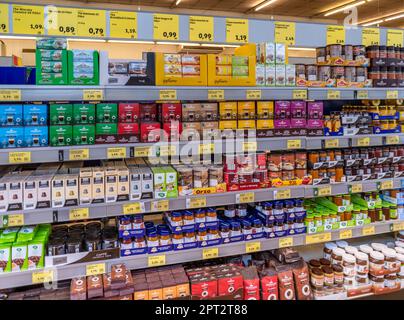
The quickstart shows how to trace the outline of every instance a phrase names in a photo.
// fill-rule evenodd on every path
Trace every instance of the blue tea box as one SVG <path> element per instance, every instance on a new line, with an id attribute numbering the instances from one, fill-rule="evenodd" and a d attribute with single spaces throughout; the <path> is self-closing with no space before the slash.
<path id="1" fill-rule="evenodd" d="M 0 128 L 0 148 L 12 148 L 23 147 L 24 145 L 24 128 L 22 127 L 6 127 L 4 128 Z"/>
<path id="2" fill-rule="evenodd" d="M 23 122 L 25 126 L 36 126 L 47 125 L 48 119 L 48 114 L 47 105 L 43 105 L 27 104 L 28 105 L 23 105 Z"/>
<path id="3" fill-rule="evenodd" d="M 48 146 L 48 127 L 46 126 L 36 126 L 32 127 L 24 127 L 24 146 L 29 147 L 37 147 Z"/>
<path id="4" fill-rule="evenodd" d="M 18 104 L 6 104 L 0 106 L 0 126 L 17 126 L 22 125 L 23 112 L 22 105 Z"/>

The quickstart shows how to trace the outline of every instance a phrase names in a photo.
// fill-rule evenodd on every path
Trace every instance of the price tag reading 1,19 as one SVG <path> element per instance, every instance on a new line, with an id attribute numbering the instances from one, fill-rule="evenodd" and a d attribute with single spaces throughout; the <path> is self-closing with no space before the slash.
<path id="1" fill-rule="evenodd" d="M 257 252 L 261 250 L 261 242 L 247 242 L 246 245 L 246 253 L 250 253 Z"/>
<path id="2" fill-rule="evenodd" d="M 248 43 L 249 39 L 249 24 L 248 19 L 244 19 L 226 18 L 226 42 L 235 43 Z"/>
<path id="3" fill-rule="evenodd" d="M 247 90 L 246 93 L 246 99 L 258 100 L 261 99 L 261 94 L 262 94 L 261 90 Z"/>
<path id="4" fill-rule="evenodd" d="M 202 257 L 204 260 L 209 259 L 217 258 L 219 255 L 219 249 L 217 248 L 204 248 L 202 252 Z"/>
<path id="5" fill-rule="evenodd" d="M 87 160 L 89 159 L 89 149 L 73 149 L 69 151 L 69 159 L 70 161 Z"/>
<path id="6" fill-rule="evenodd" d="M 161 200 L 159 201 L 155 201 L 151 203 L 151 211 L 154 212 L 161 212 L 168 211 L 169 209 L 169 200 Z"/>
<path id="7" fill-rule="evenodd" d="M 34 271 L 32 274 L 32 284 L 40 284 L 53 282 L 54 278 L 54 274 L 53 270 L 43 270 L 41 271 Z"/>
<path id="8" fill-rule="evenodd" d="M 370 137 L 362 137 L 364 138 L 360 138 L 357 140 L 357 144 L 360 148 L 361 147 L 369 146 L 370 144 Z"/>
<path id="9" fill-rule="evenodd" d="M 296 149 L 300 149 L 301 147 L 301 140 L 288 140 L 287 143 L 287 149 L 291 150 Z"/>
<path id="10" fill-rule="evenodd" d="M 293 99 L 300 100 L 306 100 L 307 98 L 307 90 L 293 90 Z"/>
<path id="11" fill-rule="evenodd" d="M 142 213 L 145 211 L 145 207 L 143 202 L 135 202 L 137 203 L 132 203 L 123 205 L 123 213 L 126 215 Z"/>
<path id="12" fill-rule="evenodd" d="M 9 163 L 11 164 L 26 163 L 30 163 L 31 161 L 31 152 L 10 152 L 9 155 Z"/>
<path id="13" fill-rule="evenodd" d="M 253 203 L 255 199 L 255 194 L 253 192 L 249 192 L 249 193 L 236 194 L 236 203 Z"/>
<path id="14" fill-rule="evenodd" d="M 362 231 L 362 235 L 365 236 L 374 235 L 375 233 L 375 226 L 366 226 L 368 227 L 363 227 Z"/>
<path id="15" fill-rule="evenodd" d="M 70 221 L 81 220 L 89 219 L 89 208 L 81 208 L 77 209 L 70 209 L 69 214 L 69 219 Z"/>
<path id="16" fill-rule="evenodd" d="M 189 33 L 190 41 L 201 42 L 214 42 L 214 18 L 205 16 L 189 16 L 189 23 L 190 31 Z"/>
<path id="17" fill-rule="evenodd" d="M 88 101 L 98 101 L 103 100 L 103 90 L 83 90 L 83 100 Z"/>
<path id="18" fill-rule="evenodd" d="M 137 21 L 137 13 L 128 11 L 110 11 L 109 14 L 110 37 L 112 38 L 137 39 L 137 32 L 138 28 Z"/>
<path id="19" fill-rule="evenodd" d="M 153 29 L 154 31 L 153 36 L 155 40 L 179 40 L 179 15 L 163 14 L 153 14 Z"/>
<path id="20" fill-rule="evenodd" d="M 110 159 L 122 159 L 126 158 L 126 148 L 124 147 L 120 147 L 122 148 L 108 148 L 107 151 L 107 158 Z"/>
<path id="21" fill-rule="evenodd" d="M 148 259 L 148 267 L 155 267 L 162 266 L 166 264 L 166 255 L 159 255 L 155 256 L 149 256 Z"/>
<path id="22" fill-rule="evenodd" d="M 338 148 L 339 146 L 339 140 L 337 139 L 326 139 L 328 140 L 324 140 L 325 148 Z"/>
<path id="23" fill-rule="evenodd" d="M 206 197 L 199 197 L 195 198 L 187 198 L 186 201 L 186 207 L 187 209 L 200 208 L 206 207 Z"/>
<path id="24" fill-rule="evenodd" d="M 0 101 L 21 101 L 21 90 L 0 90 Z"/>
<path id="25" fill-rule="evenodd" d="M 86 266 L 86 276 L 88 276 L 101 275 L 106 273 L 106 268 L 105 263 L 100 263 L 98 264 L 91 264 Z"/>
<path id="26" fill-rule="evenodd" d="M 280 238 L 279 241 L 279 248 L 282 248 L 289 247 L 293 246 L 294 242 L 292 237 L 286 237 L 284 238 Z"/>
<path id="27" fill-rule="evenodd" d="M 339 238 L 342 239 L 351 239 L 352 237 L 352 229 L 348 229 L 340 231 Z"/>
<path id="28" fill-rule="evenodd" d="M 312 244 L 326 242 L 331 241 L 332 237 L 331 233 L 329 232 L 325 233 L 322 233 L 310 235 L 306 235 L 306 244 Z"/>
<path id="29" fill-rule="evenodd" d="M 208 100 L 224 100 L 225 96 L 224 94 L 224 90 L 208 90 Z"/>
<path id="30" fill-rule="evenodd" d="M 177 91 L 175 90 L 160 90 L 159 92 L 159 96 L 160 100 L 176 100 L 177 98 Z"/>

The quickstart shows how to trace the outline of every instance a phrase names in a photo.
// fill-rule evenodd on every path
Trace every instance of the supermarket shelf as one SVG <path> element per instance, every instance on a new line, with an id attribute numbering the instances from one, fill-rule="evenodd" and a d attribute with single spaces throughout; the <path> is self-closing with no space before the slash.
<path id="1" fill-rule="evenodd" d="M 140 269 L 149 267 L 149 257 L 157 255 L 140 255 L 138 256 L 132 256 L 90 263 L 84 263 L 60 266 L 50 269 L 54 271 L 54 280 L 64 280 L 86 275 L 86 266 L 95 263 L 105 263 L 107 273 L 113 264 L 120 263 L 124 263 L 130 269 Z M 12 288 L 31 285 L 34 272 L 40 272 L 41 270 L 29 271 L 0 274 L 0 289 Z M 168 265 L 193 261 L 198 261 L 203 259 L 203 248 L 194 249 L 160 254 L 165 256 L 165 264 Z M 246 253 L 246 242 L 240 242 L 231 244 L 223 245 L 218 246 L 218 257 L 226 257 Z M 260 251 L 264 251 L 279 248 L 280 237 L 275 239 L 260 239 L 252 241 L 254 242 L 260 242 Z M 374 234 L 381 234 L 391 232 L 392 221 L 383 223 L 374 224 Z M 306 234 L 293 236 L 293 246 L 301 246 L 306 244 Z M 352 228 L 352 238 L 363 237 L 363 227 Z M 340 240 L 340 230 L 329 231 L 332 241 Z M 328 239 L 322 240 L 320 239 L 318 243 L 330 240 Z"/>
<path id="2" fill-rule="evenodd" d="M 399 100 L 404 98 L 404 88 L 318 88 L 296 87 L 202 87 L 172 86 L 167 87 L 147 86 L 45 86 L 27 85 L 23 86 L 11 85 L 1 85 L 0 89 L 16 89 L 21 90 L 21 97 L 22 101 L 83 101 L 83 90 L 103 90 L 104 100 L 109 101 L 126 101 L 130 100 L 139 101 L 151 101 L 160 100 L 160 90 L 176 90 L 176 100 L 191 101 L 203 101 L 208 100 L 208 90 L 223 90 L 225 100 L 247 100 L 247 91 L 252 90 L 261 90 L 261 100 L 292 100 L 294 95 L 294 90 L 307 90 L 308 99 L 313 100 L 328 100 L 328 91 L 340 91 L 340 99 L 345 100 L 350 100 L 357 99 L 357 91 L 367 92 L 368 99 L 386 99 L 387 91 L 397 91 Z"/>
<path id="3" fill-rule="evenodd" d="M 326 141 L 333 140 L 338 140 L 336 148 L 341 148 L 354 147 L 360 145 L 359 141 L 364 138 L 369 138 L 368 146 L 380 146 L 386 144 L 386 137 L 399 137 L 399 144 L 404 144 L 404 134 L 382 134 L 378 135 L 367 135 L 328 137 L 323 136 L 315 137 L 306 137 L 302 136 L 290 137 L 286 137 L 233 139 L 210 141 L 214 146 L 214 153 L 219 155 L 229 153 L 231 154 L 244 152 L 245 144 L 251 142 L 256 145 L 256 149 L 259 151 L 269 150 L 273 151 L 290 150 L 289 142 L 293 142 L 300 141 L 300 149 L 307 150 L 323 149 L 327 147 Z M 156 144 L 151 143 L 107 144 L 58 147 L 20 148 L 16 149 L 0 149 L 0 165 L 7 165 L 11 163 L 9 159 L 9 154 L 16 152 L 29 152 L 31 157 L 30 163 L 44 163 L 66 161 L 70 160 L 70 151 L 88 149 L 88 160 L 102 160 L 109 159 L 108 150 L 114 148 L 124 148 L 126 155 L 124 158 L 131 158 L 145 155 L 144 147 L 153 147 L 151 155 L 156 156 L 158 147 L 169 145 L 162 142 Z M 171 155 L 187 155 L 191 149 L 193 154 L 198 154 L 200 141 L 181 141 L 181 142 L 169 144 L 176 150 Z M 136 151 L 143 149 L 143 154 Z"/>
<path id="4" fill-rule="evenodd" d="M 401 188 L 402 179 L 398 178 L 395 179 L 384 179 L 347 183 L 343 183 L 312 186 L 296 186 L 285 188 L 271 188 L 232 192 L 195 196 L 181 197 L 173 199 L 164 199 L 169 201 L 169 210 L 183 210 L 188 208 L 187 203 L 187 199 L 193 199 L 201 197 L 206 198 L 206 207 L 222 206 L 223 205 L 236 204 L 238 196 L 247 193 L 254 193 L 254 202 L 258 202 L 275 200 L 282 191 L 286 190 L 290 190 L 290 198 L 314 198 L 317 191 L 330 188 L 330 195 L 348 194 L 350 186 L 357 184 L 361 184 L 362 188 L 362 192 L 378 191 L 378 184 L 384 181 L 393 181 L 393 188 Z M 108 217 L 116 217 L 124 214 L 124 206 L 140 202 L 144 208 L 144 213 L 157 213 L 152 209 L 160 200 L 154 199 L 146 200 L 108 203 L 85 205 L 87 206 L 80 206 L 57 208 L 41 209 L 17 211 L 8 212 L 0 215 L 0 216 L 10 214 L 17 215 L 24 214 L 24 224 L 27 225 L 70 221 L 70 211 L 73 209 L 88 209 L 88 219 L 94 219 Z"/>

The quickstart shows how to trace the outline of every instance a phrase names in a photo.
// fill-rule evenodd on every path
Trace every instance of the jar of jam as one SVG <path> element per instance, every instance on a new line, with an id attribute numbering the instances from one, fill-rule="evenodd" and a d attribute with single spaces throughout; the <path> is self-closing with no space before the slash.
<path id="1" fill-rule="evenodd" d="M 208 231 L 208 240 L 213 240 L 218 239 L 220 238 L 219 231 L 217 228 L 209 228 Z"/>
<path id="2" fill-rule="evenodd" d="M 158 231 L 159 235 L 159 242 L 161 246 L 169 245 L 171 244 L 171 240 L 170 231 L 168 229 L 162 228 Z"/>
<path id="3" fill-rule="evenodd" d="M 263 232 L 263 225 L 260 219 L 254 219 L 252 223 L 252 234 L 257 234 Z"/>
<path id="4" fill-rule="evenodd" d="M 225 207 L 224 212 L 224 216 L 228 218 L 235 218 L 236 214 L 236 209 L 235 205 L 229 205 Z"/>
<path id="5" fill-rule="evenodd" d="M 134 230 L 143 229 L 145 227 L 143 217 L 143 215 L 135 215 L 133 216 L 132 225 L 132 229 Z"/>
<path id="6" fill-rule="evenodd" d="M 205 211 L 204 209 L 197 209 L 194 214 L 195 223 L 204 223 L 206 222 L 206 218 Z"/>
<path id="7" fill-rule="evenodd" d="M 171 211 L 171 221 L 170 221 L 172 226 L 177 227 L 183 226 L 183 224 L 182 213 L 177 211 L 173 211 L 172 213 Z"/>
<path id="8" fill-rule="evenodd" d="M 131 230 L 132 228 L 132 221 L 130 216 L 122 216 L 118 218 L 119 224 L 119 230 L 123 230 L 121 231 L 127 230 Z"/>
<path id="9" fill-rule="evenodd" d="M 121 239 L 120 248 L 123 250 L 132 249 L 133 247 L 132 239 L 129 237 L 125 238 L 123 238 Z M 90 250 L 85 250 L 88 251 Z"/>
<path id="10" fill-rule="evenodd" d="M 241 224 L 238 222 L 234 221 L 230 223 L 230 231 L 231 237 L 240 236 L 242 233 L 241 228 Z"/>
<path id="11" fill-rule="evenodd" d="M 273 203 L 271 202 L 264 202 L 262 205 L 262 211 L 265 215 L 269 216 L 273 214 Z"/>
<path id="12" fill-rule="evenodd" d="M 196 242 L 196 238 L 195 233 L 194 231 L 189 231 L 184 234 L 184 243 L 189 243 Z"/>
<path id="13" fill-rule="evenodd" d="M 145 238 L 143 235 L 136 235 L 133 240 L 133 246 L 135 249 L 138 248 L 144 248 L 146 247 L 146 243 Z"/>
<path id="14" fill-rule="evenodd" d="M 183 225 L 191 225 L 195 224 L 194 213 L 191 211 L 189 210 L 187 210 L 183 212 Z"/>
<path id="15" fill-rule="evenodd" d="M 397 220 L 398 218 L 398 213 L 397 206 L 393 204 L 391 204 L 390 207 L 390 219 L 393 220 Z"/>
<path id="16" fill-rule="evenodd" d="M 174 232 L 172 235 L 172 243 L 175 244 L 183 244 L 184 242 L 184 238 L 182 233 L 180 232 Z"/>
<path id="17" fill-rule="evenodd" d="M 197 233 L 197 241 L 202 242 L 206 241 L 208 240 L 207 229 L 205 228 L 199 228 L 198 232 Z"/>
<path id="18" fill-rule="evenodd" d="M 159 239 L 158 235 L 156 231 L 149 231 L 151 232 L 146 232 L 147 236 L 147 243 L 148 247 L 155 247 L 159 246 Z"/>
<path id="19" fill-rule="evenodd" d="M 247 204 L 238 204 L 236 208 L 236 216 L 239 217 L 246 217 L 247 215 Z"/>
<path id="20" fill-rule="evenodd" d="M 221 238 L 230 238 L 230 224 L 226 222 L 220 222 L 220 232 Z"/>
<path id="21" fill-rule="evenodd" d="M 323 271 L 319 268 L 314 268 L 312 269 L 311 270 L 311 274 L 310 281 L 313 287 L 316 288 L 322 288 L 324 285 L 324 275 Z"/>
<path id="22" fill-rule="evenodd" d="M 206 222 L 212 222 L 217 221 L 217 214 L 215 209 L 213 208 L 209 208 L 206 213 Z"/>
<path id="23" fill-rule="evenodd" d="M 281 201 L 276 201 L 274 205 L 273 214 L 274 215 L 282 215 L 284 211 L 283 208 L 283 202 Z"/>
<path id="24" fill-rule="evenodd" d="M 334 274 L 334 283 L 337 285 L 342 285 L 344 282 L 344 276 L 343 269 L 342 265 L 337 264 L 333 264 L 332 266 Z"/>
<path id="25" fill-rule="evenodd" d="M 387 221 L 390 220 L 390 205 L 386 203 L 387 204 L 383 204 L 382 207 L 383 220 Z"/>

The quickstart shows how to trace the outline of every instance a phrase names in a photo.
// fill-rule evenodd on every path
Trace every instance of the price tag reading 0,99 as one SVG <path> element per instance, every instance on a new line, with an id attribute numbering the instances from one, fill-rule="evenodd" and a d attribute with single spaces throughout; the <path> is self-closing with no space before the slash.
<path id="1" fill-rule="evenodd" d="M 190 16 L 189 18 L 190 36 L 190 41 L 205 42 L 214 42 L 214 17 L 196 16 Z"/>
<path id="2" fill-rule="evenodd" d="M 153 20 L 154 40 L 179 40 L 179 15 L 161 14 L 153 14 Z"/>

